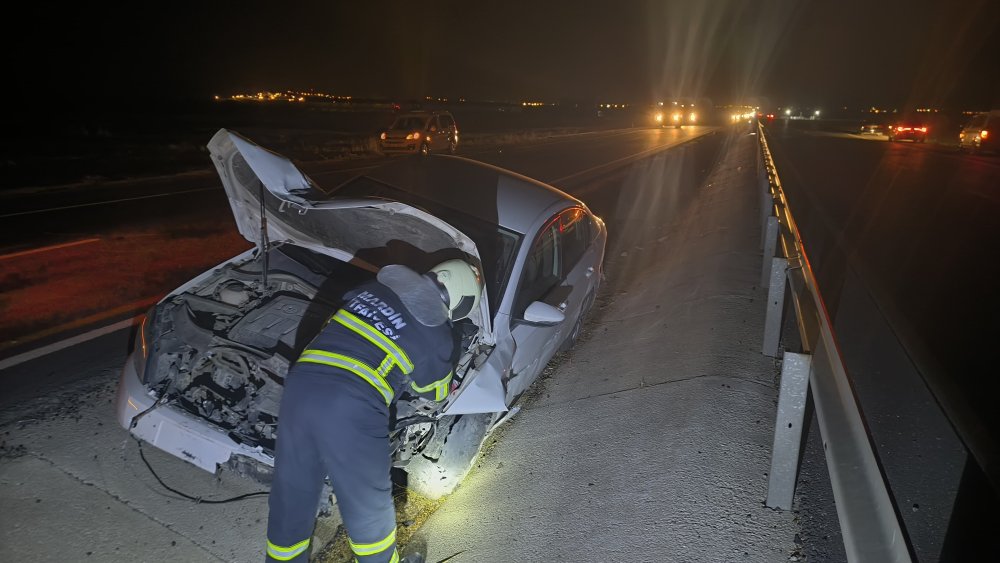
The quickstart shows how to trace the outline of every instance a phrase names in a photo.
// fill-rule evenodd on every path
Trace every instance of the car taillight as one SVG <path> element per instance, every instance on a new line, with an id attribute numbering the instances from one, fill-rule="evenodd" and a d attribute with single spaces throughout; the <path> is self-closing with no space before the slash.
<path id="1" fill-rule="evenodd" d="M 989 131 L 987 130 L 982 130 L 980 133 L 980 137 L 981 139 L 985 139 L 988 137 L 989 133 Z"/>
<path id="2" fill-rule="evenodd" d="M 917 129 L 921 132 L 927 133 L 927 128 L 925 127 L 921 127 Z"/>

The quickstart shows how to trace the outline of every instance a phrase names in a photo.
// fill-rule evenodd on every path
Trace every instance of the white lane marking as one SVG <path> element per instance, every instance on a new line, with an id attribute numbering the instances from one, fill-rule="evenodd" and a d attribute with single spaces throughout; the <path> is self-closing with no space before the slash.
<path id="1" fill-rule="evenodd" d="M 215 187 L 199 188 L 166 193 L 155 194 L 140 196 L 88 203 L 87 203 L 42 209 L 4 214 L 0 215 L 1 218 L 29 215 L 78 208 L 98 206 L 108 204 L 171 196 L 197 192 L 221 189 L 216 186 Z"/>
<path id="2" fill-rule="evenodd" d="M 23 353 L 0 361 L 0 371 L 51 353 L 127 328 L 141 322 L 142 315 L 100 328 L 54 343 L 32 350 Z"/>
<path id="3" fill-rule="evenodd" d="M 0 255 L 0 260 L 8 259 L 38 253 L 59 249 L 71 247 L 100 241 L 102 239 L 96 238 L 90 238 L 92 239 L 87 239 L 53 245 L 22 251 L 12 253 L 4 255 Z"/>

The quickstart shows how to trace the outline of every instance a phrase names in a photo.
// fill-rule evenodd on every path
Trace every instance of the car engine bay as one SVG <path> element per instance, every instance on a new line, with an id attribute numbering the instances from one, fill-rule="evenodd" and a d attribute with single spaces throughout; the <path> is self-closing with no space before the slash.
<path id="1" fill-rule="evenodd" d="M 277 245 L 270 250 L 266 286 L 262 275 L 263 261 L 259 255 L 226 264 L 161 302 L 150 316 L 146 330 L 153 347 L 144 374 L 144 383 L 160 399 L 165 397 L 182 410 L 206 420 L 226 431 L 232 440 L 274 456 L 278 413 L 285 375 L 289 367 L 330 316 L 342 305 L 345 292 L 375 276 L 372 272 L 292 245 Z M 397 463 L 421 451 L 432 437 L 440 404 L 405 394 L 394 403 L 392 438 Z M 470 322 L 458 324 L 463 350 L 454 381 L 457 385 L 475 362 L 479 328 Z"/>

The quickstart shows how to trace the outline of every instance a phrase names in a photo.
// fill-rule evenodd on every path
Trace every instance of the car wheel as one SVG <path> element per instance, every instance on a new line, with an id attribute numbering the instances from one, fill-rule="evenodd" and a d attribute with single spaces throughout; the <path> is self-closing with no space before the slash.
<path id="1" fill-rule="evenodd" d="M 430 499 L 438 499 L 451 493 L 458 487 L 471 469 L 494 419 L 494 413 L 443 416 L 438 420 L 434 435 L 421 453 L 410 459 L 404 469 L 407 474 L 407 489 Z"/>
<path id="2" fill-rule="evenodd" d="M 448 149 L 448 153 L 454 155 L 456 152 L 457 148 L 457 144 L 455 140 L 453 139 L 452 138 L 449 142 Z"/>
<path id="3" fill-rule="evenodd" d="M 419 154 L 422 156 L 426 156 L 430 154 L 430 148 L 429 144 L 426 143 L 422 143 L 420 147 Z"/>

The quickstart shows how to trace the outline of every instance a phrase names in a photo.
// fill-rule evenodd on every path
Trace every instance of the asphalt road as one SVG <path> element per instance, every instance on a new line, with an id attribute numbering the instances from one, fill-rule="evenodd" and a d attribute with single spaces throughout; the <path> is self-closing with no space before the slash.
<path id="1" fill-rule="evenodd" d="M 992 354 L 1000 303 L 995 290 L 1000 252 L 1000 156 L 960 154 L 954 146 L 887 141 L 885 137 L 835 133 L 820 123 L 778 121 L 766 126 L 775 161 L 836 333 L 840 349 L 907 530 L 920 560 L 947 560 L 956 546 L 989 537 L 986 531 L 995 519 L 996 486 L 1000 485 L 1000 411 L 995 406 L 1000 387 Z"/>

